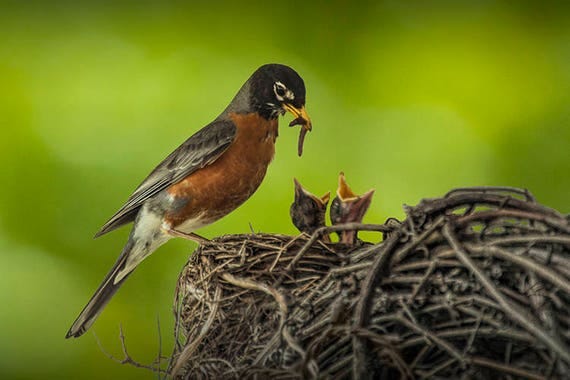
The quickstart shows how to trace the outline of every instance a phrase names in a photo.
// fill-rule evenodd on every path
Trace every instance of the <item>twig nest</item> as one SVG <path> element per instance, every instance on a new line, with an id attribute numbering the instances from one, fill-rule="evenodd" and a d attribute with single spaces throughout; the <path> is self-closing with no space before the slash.
<path id="1" fill-rule="evenodd" d="M 531 195 L 522 190 L 495 188 L 458 189 L 441 198 L 425 200 L 415 207 L 406 207 L 408 218 L 400 224 L 393 223 L 383 242 L 356 245 L 326 244 L 303 235 L 296 237 L 263 234 L 224 236 L 202 246 L 192 254 L 179 279 L 175 304 L 177 345 L 170 370 L 176 378 L 272 378 L 277 379 L 332 378 L 336 379 L 399 378 L 565 378 L 570 370 L 570 224 L 564 216 L 535 202 Z M 378 230 L 387 230 L 386 225 L 379 225 Z"/>

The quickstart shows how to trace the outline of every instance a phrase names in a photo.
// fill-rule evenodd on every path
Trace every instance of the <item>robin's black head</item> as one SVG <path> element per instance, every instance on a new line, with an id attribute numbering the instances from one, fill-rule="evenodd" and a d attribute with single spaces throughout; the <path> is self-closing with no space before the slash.
<path id="1" fill-rule="evenodd" d="M 297 72 L 287 66 L 279 64 L 266 64 L 257 69 L 253 74 L 249 80 L 250 88 L 250 105 L 262 116 L 268 119 L 274 119 L 288 111 L 296 117 L 290 125 L 301 124 L 305 130 L 312 130 L 311 122 L 305 110 L 306 92 L 304 82 Z"/>
<path id="2" fill-rule="evenodd" d="M 288 126 L 301 125 L 298 143 L 298 155 L 302 156 L 303 144 L 306 133 L 312 129 L 312 123 L 305 109 L 306 90 L 303 79 L 290 67 L 279 64 L 266 64 L 257 69 L 241 88 L 232 101 L 219 117 L 226 117 L 232 113 L 255 113 L 268 120 L 274 120 L 288 111 L 294 115 L 294 119 Z"/>

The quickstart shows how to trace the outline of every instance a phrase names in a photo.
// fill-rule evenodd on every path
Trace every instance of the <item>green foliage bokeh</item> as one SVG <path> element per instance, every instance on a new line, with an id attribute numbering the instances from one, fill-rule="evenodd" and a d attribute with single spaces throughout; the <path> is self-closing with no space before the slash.
<path id="1" fill-rule="evenodd" d="M 570 12 L 565 3 L 499 1 L 276 2 L 115 3 L 17 2 L 0 4 L 0 149 L 0 379 L 67 378 L 152 378 L 151 372 L 117 364 L 103 355 L 92 332 L 77 340 L 64 340 L 65 332 L 114 261 L 126 239 L 128 227 L 94 241 L 91 236 L 111 216 L 141 180 L 170 151 L 221 112 L 247 77 L 262 63 L 277 62 L 291 65 L 304 77 L 307 87 L 307 107 L 315 128 L 307 137 L 303 158 L 296 157 L 297 129 L 288 129 L 289 116 L 282 120 L 276 157 L 261 188 L 244 206 L 219 222 L 199 232 L 206 236 L 254 231 L 296 233 L 287 216 L 295 177 L 316 194 L 335 190 L 338 172 L 343 170 L 356 193 L 375 188 L 375 199 L 365 221 L 381 223 L 389 216 L 403 217 L 402 204 L 414 204 L 422 198 L 441 195 L 453 187 L 477 185 L 506 185 L 529 188 L 544 204 L 569 213 L 570 159 Z M 151 362 L 158 352 L 158 319 L 161 327 L 163 353 L 168 354 L 172 347 L 172 300 L 177 276 L 194 244 L 174 239 L 141 265 L 105 310 L 93 328 L 105 349 L 121 358 L 118 330 L 122 323 L 131 355 L 142 362 Z"/>

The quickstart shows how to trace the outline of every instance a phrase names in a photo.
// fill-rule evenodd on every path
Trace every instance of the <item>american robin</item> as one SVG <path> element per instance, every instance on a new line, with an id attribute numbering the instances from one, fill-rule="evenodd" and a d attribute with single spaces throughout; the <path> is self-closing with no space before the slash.
<path id="1" fill-rule="evenodd" d="M 290 208 L 290 215 L 293 223 L 301 233 L 313 234 L 318 228 L 325 226 L 325 215 L 330 196 L 330 192 L 328 192 L 321 197 L 319 197 L 304 189 L 297 179 L 294 179 L 295 189 L 295 198 Z M 322 239 L 326 242 L 330 242 L 329 236 L 325 235 Z"/>
<path id="2" fill-rule="evenodd" d="M 339 184 L 336 194 L 338 195 L 332 200 L 330 211 L 330 217 L 332 225 L 344 224 L 353 222 L 357 223 L 361 223 L 364 216 L 370 205 L 374 193 L 374 189 L 370 190 L 361 196 L 356 195 L 350 188 L 346 182 L 343 171 L 339 175 Z M 340 236 L 340 243 L 355 244 L 357 237 L 357 232 L 353 230 L 348 231 L 341 231 Z"/>
<path id="3" fill-rule="evenodd" d="M 246 201 L 258 188 L 274 155 L 276 139 L 278 135 L 278 117 L 289 111 L 296 117 L 291 124 L 300 124 L 304 132 L 311 130 L 311 122 L 305 110 L 305 87 L 302 78 L 290 67 L 278 64 L 267 64 L 257 69 L 241 88 L 226 109 L 212 122 L 194 134 L 168 156 L 151 172 L 119 210 L 101 229 L 94 237 L 100 236 L 132 221 L 134 225 L 127 242 L 118 259 L 90 300 L 68 331 L 66 338 L 80 336 L 90 327 L 120 286 L 140 263 L 160 246 L 173 237 L 181 237 L 199 241 L 203 239 L 192 232 L 222 218 Z"/>

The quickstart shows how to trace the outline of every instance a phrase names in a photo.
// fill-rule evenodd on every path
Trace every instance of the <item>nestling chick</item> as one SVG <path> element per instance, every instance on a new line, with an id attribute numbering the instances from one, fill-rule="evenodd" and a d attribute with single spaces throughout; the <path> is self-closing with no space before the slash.
<path id="1" fill-rule="evenodd" d="M 309 234 L 313 234 L 318 228 L 325 226 L 325 215 L 330 196 L 330 192 L 328 192 L 321 197 L 316 196 L 304 189 L 297 179 L 294 179 L 295 187 L 295 199 L 290 208 L 290 215 L 293 223 L 299 231 Z M 330 242 L 329 235 L 323 236 L 323 241 Z"/>
<path id="2" fill-rule="evenodd" d="M 374 192 L 374 188 L 360 196 L 356 195 L 350 188 L 346 182 L 343 171 L 339 175 L 339 185 L 336 193 L 337 195 L 333 200 L 331 204 L 330 217 L 332 225 L 344 224 L 353 222 L 357 223 L 361 223 L 364 216 L 370 205 Z M 341 231 L 339 235 L 341 243 L 350 244 L 355 244 L 357 237 L 357 231 L 352 230 L 348 231 Z"/>

